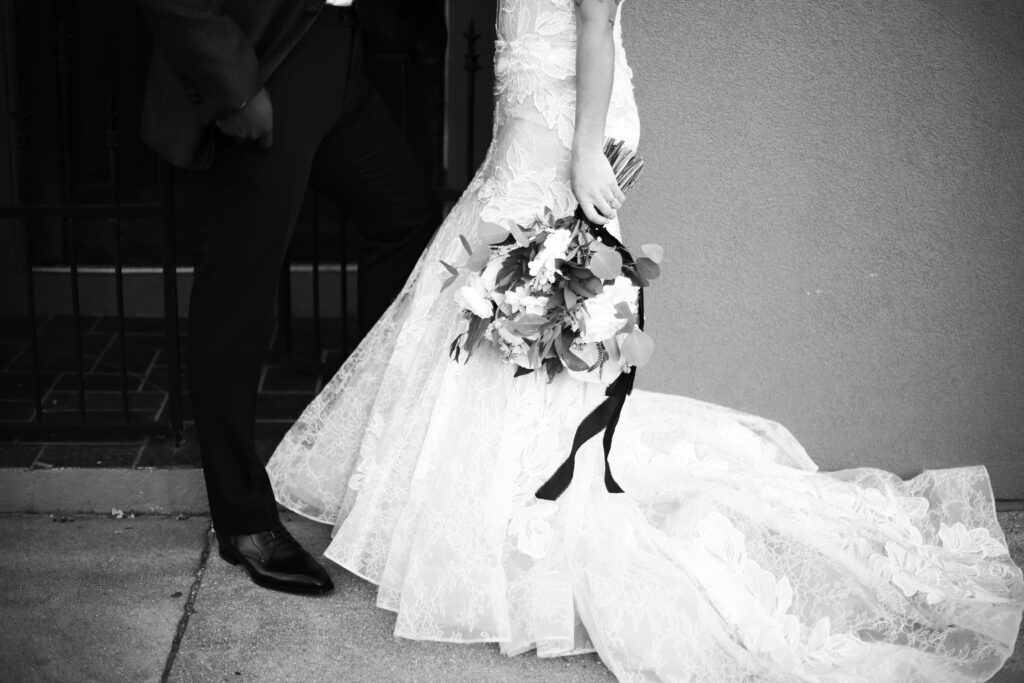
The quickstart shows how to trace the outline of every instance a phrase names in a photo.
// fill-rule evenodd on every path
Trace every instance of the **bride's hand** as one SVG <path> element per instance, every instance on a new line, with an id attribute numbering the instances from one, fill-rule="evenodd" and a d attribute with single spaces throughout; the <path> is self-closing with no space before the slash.
<path id="1" fill-rule="evenodd" d="M 571 188 L 586 217 L 595 224 L 603 225 L 615 218 L 617 209 L 621 207 L 625 197 L 619 187 L 607 157 L 598 149 L 591 150 L 573 150 L 570 169 Z"/>

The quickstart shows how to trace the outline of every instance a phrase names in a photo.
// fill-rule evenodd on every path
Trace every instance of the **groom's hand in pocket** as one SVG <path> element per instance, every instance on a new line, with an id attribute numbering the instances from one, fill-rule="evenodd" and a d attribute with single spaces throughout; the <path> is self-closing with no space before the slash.
<path id="1" fill-rule="evenodd" d="M 217 121 L 216 124 L 222 133 L 236 142 L 241 143 L 256 141 L 264 148 L 270 148 L 273 142 L 273 107 L 269 94 L 264 87 L 248 102 L 236 111 Z"/>

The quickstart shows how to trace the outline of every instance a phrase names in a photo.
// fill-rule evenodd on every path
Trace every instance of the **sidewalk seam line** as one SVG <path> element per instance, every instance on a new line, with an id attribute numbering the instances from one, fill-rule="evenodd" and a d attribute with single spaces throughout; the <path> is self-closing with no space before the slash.
<path id="1" fill-rule="evenodd" d="M 163 672 L 160 679 L 161 683 L 167 683 L 174 665 L 191 616 L 194 611 L 195 604 L 212 548 L 213 538 L 212 522 L 207 528 L 205 541 L 182 614 L 177 627 L 165 664 Z"/>

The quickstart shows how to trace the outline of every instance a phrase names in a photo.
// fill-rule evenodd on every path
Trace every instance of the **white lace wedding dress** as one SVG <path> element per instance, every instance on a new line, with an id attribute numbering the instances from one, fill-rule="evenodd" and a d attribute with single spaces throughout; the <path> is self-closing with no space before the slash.
<path id="1" fill-rule="evenodd" d="M 460 233 L 472 240 L 482 222 L 527 221 L 546 207 L 563 216 L 576 207 L 567 177 L 574 118 L 575 27 L 572 0 L 500 0 L 494 140 L 482 166 L 417 266 L 401 295 L 282 441 L 267 467 L 280 503 L 336 529 L 325 556 L 379 586 L 378 606 L 397 612 L 396 636 L 462 642 L 495 641 L 509 656 L 533 649 L 543 657 L 595 651 L 622 681 L 840 681 L 943 682 L 984 680 L 998 670 L 1011 653 L 1021 618 L 1024 585 L 997 522 L 988 474 L 982 466 L 925 472 L 907 483 L 879 469 L 820 473 L 793 437 L 776 423 L 691 399 L 636 390 L 629 398 L 613 444 L 612 467 L 626 494 L 605 491 L 600 438 L 583 446 L 571 487 L 557 502 L 539 501 L 532 494 L 566 457 L 577 424 L 603 397 L 603 387 L 560 375 L 549 385 L 538 373 L 513 380 L 513 368 L 481 349 L 468 364 L 454 363 L 447 354 L 461 319 L 440 261 L 460 258 Z M 607 134 L 636 148 L 640 129 L 619 28 L 615 27 L 616 63 Z"/>

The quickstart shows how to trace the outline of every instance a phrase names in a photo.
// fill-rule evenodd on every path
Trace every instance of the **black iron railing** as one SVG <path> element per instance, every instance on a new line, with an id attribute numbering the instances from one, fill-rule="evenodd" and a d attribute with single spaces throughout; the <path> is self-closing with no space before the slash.
<path id="1" fill-rule="evenodd" d="M 50 0 L 36 4 L 5 4 L 4 53 L 7 104 L 12 201 L 0 204 L 0 227 L 5 221 L 22 244 L 24 268 L 21 276 L 32 409 L 28 420 L 0 420 L 0 441 L 23 437 L 38 440 L 109 440 L 164 432 L 180 440 L 185 424 L 179 283 L 186 255 L 174 212 L 174 169 L 145 150 L 135 135 L 140 114 L 143 69 L 131 69 L 134 82 L 118 70 L 125 59 L 118 42 L 121 34 L 132 35 L 139 60 L 148 57 L 149 43 L 131 32 L 144 29 L 139 17 L 124 19 L 121 3 L 75 3 L 64 0 Z M 347 218 L 340 214 L 334 227 L 325 221 L 325 200 L 311 195 L 302 220 L 310 229 L 303 246 L 290 248 L 280 282 L 278 331 L 267 357 L 326 377 L 341 359 L 324 363 L 321 275 L 336 262 L 339 270 L 340 333 L 330 346 L 347 355 L 353 336 L 348 272 L 350 265 Z M 125 301 L 130 273 L 140 264 L 159 269 L 161 285 L 162 360 L 166 365 L 166 401 L 157 419 L 137 418 L 132 402 L 137 378 L 131 371 L 131 314 Z M 90 410 L 91 370 L 100 363 L 88 357 L 86 346 L 88 315 L 83 310 L 82 267 L 100 261 L 113 277 L 112 314 L 116 347 L 116 389 L 107 382 L 102 391 L 118 395 L 117 409 Z M 45 402 L 52 384 L 38 330 L 50 313 L 39 311 L 39 273 L 43 266 L 65 271 L 74 365 L 58 369 L 74 378 L 74 409 L 57 413 Z M 309 267 L 313 343 L 300 353 L 293 342 L 293 267 Z M 470 20 L 463 51 L 467 118 L 466 173 L 474 168 L 474 103 L 479 57 L 475 48 L 479 36 Z M 408 124 L 409 59 L 394 55 L 381 70 L 391 70 L 396 83 L 391 103 L 402 125 Z M 434 140 L 419 146 L 437 151 L 431 163 L 437 183 L 443 185 L 441 125 Z M 140 236 L 159 233 L 158 243 L 141 250 L 132 248 Z M 28 50 L 45 50 L 41 58 L 18 59 Z M 442 196 L 450 200 L 459 195 L 456 189 L 440 187 Z M 34 40 L 53 25 L 49 44 Z M 88 26 L 106 27 L 96 35 L 89 35 Z M 103 106 L 89 109 L 102 91 Z M 325 234 L 338 236 L 325 250 Z M 90 80 L 85 88 L 77 79 Z"/>

